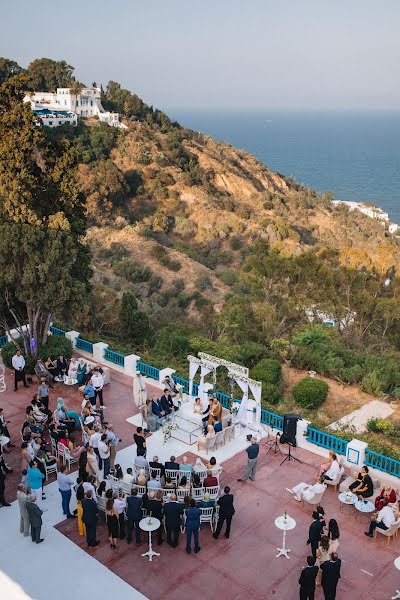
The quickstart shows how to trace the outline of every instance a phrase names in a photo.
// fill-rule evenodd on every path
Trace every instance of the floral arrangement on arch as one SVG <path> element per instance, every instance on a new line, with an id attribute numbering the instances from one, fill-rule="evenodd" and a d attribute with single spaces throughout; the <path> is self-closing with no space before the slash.
<path id="1" fill-rule="evenodd" d="M 177 383 L 175 384 L 175 388 L 178 393 L 178 397 L 181 402 L 183 398 L 183 386 L 181 384 Z"/>
<path id="2" fill-rule="evenodd" d="M 163 441 L 164 445 L 167 441 L 167 440 L 171 438 L 173 430 L 177 429 L 177 425 L 175 422 L 171 421 L 167 421 L 163 426 L 164 442 Z"/>
<path id="3" fill-rule="evenodd" d="M 238 412 L 240 404 L 236 401 L 233 401 L 231 405 L 231 411 L 233 415 L 236 415 Z"/>

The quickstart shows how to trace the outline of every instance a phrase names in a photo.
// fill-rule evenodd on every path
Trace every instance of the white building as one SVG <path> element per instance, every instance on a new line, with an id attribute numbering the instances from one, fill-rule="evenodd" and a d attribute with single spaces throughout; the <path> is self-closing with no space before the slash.
<path id="1" fill-rule="evenodd" d="M 357 210 L 370 218 L 377 220 L 385 227 L 387 226 L 389 232 L 393 234 L 396 233 L 399 228 L 397 224 L 389 222 L 389 214 L 378 207 L 360 202 L 339 200 L 335 200 L 331 202 L 336 206 L 342 204 L 347 206 L 350 211 Z"/>
<path id="2" fill-rule="evenodd" d="M 40 110 L 47 109 L 51 111 L 65 111 L 73 113 L 79 117 L 98 117 L 100 121 L 107 123 L 108 125 L 120 128 L 126 128 L 126 126 L 119 121 L 119 114 L 105 111 L 101 103 L 101 92 L 100 88 L 83 88 L 80 92 L 76 94 L 69 88 L 57 88 L 57 92 L 34 92 L 25 96 L 24 101 L 31 103 L 32 110 L 38 113 Z M 47 123 L 42 119 L 45 125 Z M 42 118 L 41 114 L 38 115 Z"/>
<path id="3" fill-rule="evenodd" d="M 52 127 L 56 127 L 67 124 L 69 125 L 76 126 L 77 124 L 77 115 L 73 112 L 54 109 L 42 108 L 32 108 L 33 112 L 39 117 L 45 126 Z"/>

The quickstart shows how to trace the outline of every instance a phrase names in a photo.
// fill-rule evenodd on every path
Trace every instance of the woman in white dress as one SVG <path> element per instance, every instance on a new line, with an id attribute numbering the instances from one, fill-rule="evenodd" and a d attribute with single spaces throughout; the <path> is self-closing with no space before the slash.
<path id="1" fill-rule="evenodd" d="M 96 478 L 96 485 L 98 485 L 100 481 L 100 475 L 98 465 L 97 457 L 92 446 L 87 446 L 87 457 L 86 470 L 88 474 Z"/>
<path id="2" fill-rule="evenodd" d="M 213 425 L 209 424 L 207 429 L 207 433 L 205 436 L 201 436 L 199 437 L 198 446 L 198 450 L 206 448 L 211 448 L 213 445 L 213 440 L 215 440 L 215 436 L 216 436 Z"/>
<path id="3" fill-rule="evenodd" d="M 78 361 L 77 363 L 76 359 L 72 358 L 69 365 L 68 373 L 68 377 L 70 377 L 73 379 L 77 379 Z"/>

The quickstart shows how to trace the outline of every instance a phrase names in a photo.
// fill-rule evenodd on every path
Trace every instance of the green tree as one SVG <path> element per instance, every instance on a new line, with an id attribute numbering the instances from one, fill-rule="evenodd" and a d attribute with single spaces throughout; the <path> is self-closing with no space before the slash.
<path id="1" fill-rule="evenodd" d="M 30 77 L 30 84 L 33 89 L 39 91 L 44 91 L 55 92 L 58 87 L 63 88 L 72 86 L 76 81 L 75 77 L 73 74 L 75 68 L 63 60 L 57 61 L 47 58 L 39 58 L 41 59 L 36 59 L 29 64 L 27 72 Z"/>
<path id="2" fill-rule="evenodd" d="M 145 312 L 140 310 L 136 298 L 130 293 L 124 293 L 122 297 L 119 318 L 122 337 L 138 346 L 142 346 L 146 340 L 150 338 L 151 332 L 148 318 Z"/>
<path id="3" fill-rule="evenodd" d="M 17 62 L 7 59 L 3 57 L 0 57 L 0 86 L 6 81 L 13 76 L 18 75 L 24 70 L 19 66 Z"/>
<path id="4" fill-rule="evenodd" d="M 48 141 L 28 105 L 22 102 L 27 79 L 25 75 L 20 75 L 7 81 L 0 89 L 0 321 L 6 332 L 16 325 L 20 330 L 26 353 L 30 350 L 32 337 L 39 346 L 45 344 L 49 325 L 53 315 L 67 320 L 81 302 L 87 288 L 90 272 L 90 255 L 83 241 L 86 230 L 84 208 L 84 198 L 79 190 L 76 175 L 75 152 L 68 141 Z M 22 333 L 21 325 L 28 320 L 30 333 Z"/>

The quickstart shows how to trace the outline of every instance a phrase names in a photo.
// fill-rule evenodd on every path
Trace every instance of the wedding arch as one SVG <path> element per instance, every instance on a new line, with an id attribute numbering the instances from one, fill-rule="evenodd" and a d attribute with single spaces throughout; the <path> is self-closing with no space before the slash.
<path id="1" fill-rule="evenodd" d="M 254 414 L 257 428 L 260 426 L 261 418 L 261 396 L 262 386 L 261 382 L 249 378 L 249 369 L 245 367 L 199 351 L 198 357 L 188 355 L 189 367 L 189 381 L 190 385 L 189 392 L 192 396 L 194 378 L 200 368 L 199 398 L 203 401 L 206 397 L 208 387 L 204 380 L 206 376 L 211 372 L 216 373 L 216 369 L 221 366 L 226 367 L 228 371 L 228 376 L 236 382 L 243 394 L 235 420 L 244 426 L 252 425 Z M 249 398 L 249 392 L 251 392 L 253 398 Z M 249 414 L 253 417 L 249 420 Z"/>

